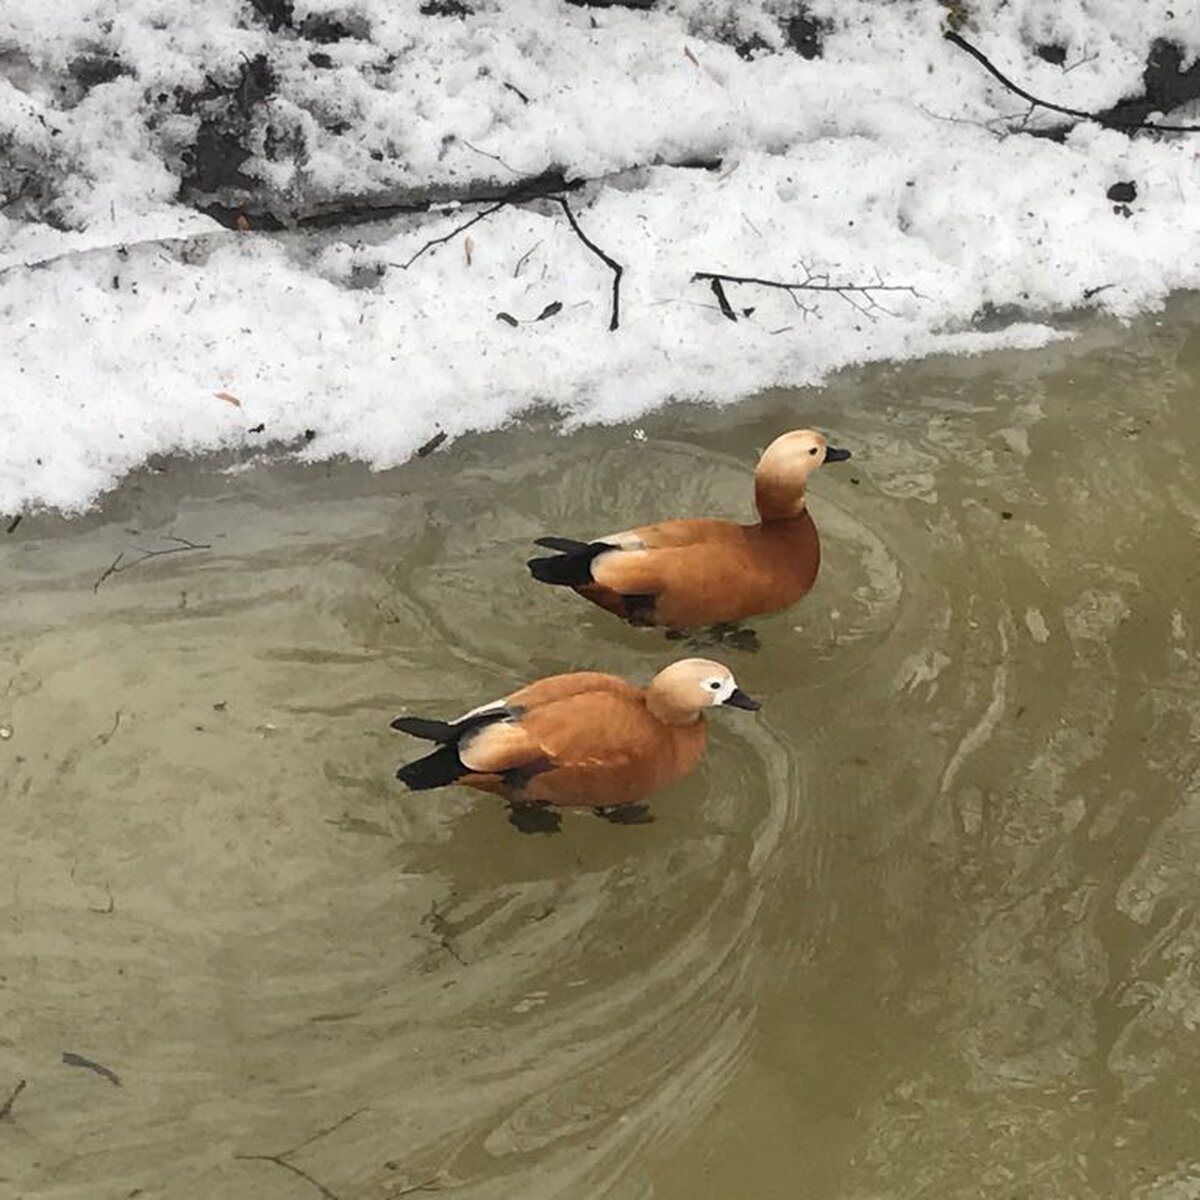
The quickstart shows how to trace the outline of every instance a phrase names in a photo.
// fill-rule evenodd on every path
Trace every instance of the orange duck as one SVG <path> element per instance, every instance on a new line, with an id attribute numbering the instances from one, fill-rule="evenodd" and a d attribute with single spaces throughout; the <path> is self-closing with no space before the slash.
<path id="1" fill-rule="evenodd" d="M 780 435 L 763 453 L 755 471 L 755 501 L 760 520 L 752 526 L 721 519 L 676 519 L 640 527 L 587 542 L 544 536 L 535 543 L 559 552 L 553 556 L 534 558 L 527 563 L 534 578 L 548 584 L 568 586 L 592 602 L 635 625 L 665 626 L 676 631 L 710 625 L 723 627 L 747 617 L 784 609 L 808 593 L 817 577 L 820 563 L 819 535 L 805 503 L 808 476 L 823 463 L 845 461 L 851 452 L 830 446 L 821 434 L 807 428 Z"/>
<path id="2" fill-rule="evenodd" d="M 643 690 L 611 674 L 578 672 L 542 678 L 501 699 L 479 707 L 451 721 L 401 716 L 391 722 L 392 728 L 441 744 L 435 752 L 399 768 L 396 776 L 412 790 L 420 791 L 457 784 L 504 796 L 509 800 L 509 820 L 524 832 L 554 832 L 560 827 L 557 807 L 589 807 L 598 815 L 620 824 L 641 823 L 654 819 L 638 800 L 686 775 L 704 754 L 706 738 L 705 710 L 722 704 L 752 710 L 760 706 L 738 688 L 730 670 L 717 662 L 692 657 L 670 664 Z"/>

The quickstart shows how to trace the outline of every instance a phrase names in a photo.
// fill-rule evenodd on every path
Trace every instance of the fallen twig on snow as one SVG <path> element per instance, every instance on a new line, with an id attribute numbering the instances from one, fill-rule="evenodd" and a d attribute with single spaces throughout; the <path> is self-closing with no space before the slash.
<path id="1" fill-rule="evenodd" d="M 614 260 L 589 239 L 579 225 L 565 197 L 560 195 L 552 198 L 558 201 L 562 207 L 573 230 L 586 247 L 604 262 L 614 272 L 612 305 L 609 331 L 615 331 L 619 325 L 620 283 L 624 268 Z"/>
<path id="2" fill-rule="evenodd" d="M 1135 119 L 1125 120 L 1113 112 L 1098 113 L 1070 108 L 1036 97 L 1006 76 L 977 48 L 953 30 L 946 30 L 943 35 L 946 40 L 957 46 L 973 57 L 994 77 L 1010 91 L 1037 107 L 1082 120 L 1090 120 L 1113 128 L 1130 129 L 1140 129 L 1163 132 L 1200 132 L 1200 125 L 1179 125 L 1151 123 Z"/>
<path id="3" fill-rule="evenodd" d="M 610 331 L 617 330 L 619 323 L 620 285 L 624 268 L 590 239 L 582 230 L 564 193 L 580 185 L 552 177 L 540 176 L 520 182 L 510 192 L 443 235 L 428 240 L 403 262 L 390 264 L 405 271 L 427 252 L 450 241 L 503 208 L 536 199 L 545 199 L 557 202 L 562 208 L 574 233 L 584 245 L 613 271 L 612 307 L 609 327 Z M 498 318 L 514 325 L 519 323 L 507 313 L 499 313 Z M 559 184 L 553 191 L 547 190 L 546 183 L 554 180 Z M 540 320 L 554 313 L 547 308 L 536 320 Z M 518 272 L 526 254 L 517 264 Z"/>
<path id="4" fill-rule="evenodd" d="M 405 271 L 415 262 L 428 251 L 439 245 L 445 244 L 470 228 L 508 205 L 509 201 L 501 200 L 478 213 L 443 236 L 428 240 L 403 263 L 395 263 L 389 264 Z"/>
<path id="5" fill-rule="evenodd" d="M 833 283 L 827 273 L 815 273 L 806 267 L 806 277 L 802 280 L 791 282 L 703 271 L 692 274 L 693 281 L 708 280 L 722 312 L 729 320 L 736 321 L 737 317 L 725 294 L 724 284 L 754 285 L 787 292 L 799 308 L 803 308 L 796 296 L 797 291 L 835 294 L 861 314 L 873 320 L 875 311 L 891 314 L 877 299 L 877 295 L 883 293 L 905 293 L 919 298 L 920 294 L 912 285 L 894 285 L 885 283 L 881 280 L 874 284 L 854 283 Z"/>
<path id="6" fill-rule="evenodd" d="M 722 282 L 720 278 L 711 278 L 711 288 L 717 300 L 720 309 L 723 315 L 727 317 L 730 321 L 736 322 L 737 318 L 726 296 Z"/>

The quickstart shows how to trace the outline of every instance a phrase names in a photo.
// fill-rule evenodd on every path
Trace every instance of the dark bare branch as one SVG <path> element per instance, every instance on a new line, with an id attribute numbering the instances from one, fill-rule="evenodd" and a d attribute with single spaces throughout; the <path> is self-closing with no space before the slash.
<path id="1" fill-rule="evenodd" d="M 562 207 L 574 232 L 587 248 L 598 257 L 614 272 L 611 316 L 609 330 L 614 332 L 619 326 L 620 283 L 623 272 L 623 267 L 591 241 L 580 227 L 565 196 L 560 195 L 554 197 Z"/>
<path id="2" fill-rule="evenodd" d="M 1101 114 L 1072 108 L 1041 99 L 1029 92 L 1006 76 L 977 48 L 953 30 L 946 30 L 943 35 L 945 39 L 975 58 L 988 72 L 1010 91 L 1037 107 L 1082 120 L 1090 120 L 1110 127 L 1134 130 L 1141 129 L 1162 132 L 1200 132 L 1200 125 L 1177 125 L 1161 123 L 1151 123 L 1135 119 L 1124 119 L 1118 114 L 1111 112 Z"/>
<path id="3" fill-rule="evenodd" d="M 732 322 L 736 322 L 737 318 L 726 296 L 721 279 L 714 277 L 711 281 L 711 288 L 716 298 L 721 311 L 726 318 Z"/>

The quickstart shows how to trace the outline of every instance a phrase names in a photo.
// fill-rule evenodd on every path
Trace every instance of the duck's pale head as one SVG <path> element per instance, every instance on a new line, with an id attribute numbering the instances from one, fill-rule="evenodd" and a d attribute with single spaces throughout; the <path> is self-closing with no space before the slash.
<path id="1" fill-rule="evenodd" d="M 719 662 L 699 658 L 678 660 L 658 673 L 647 688 L 647 705 L 655 716 L 669 724 L 685 724 L 696 720 L 706 709 L 719 705 L 727 705 L 753 711 L 761 706 L 739 688 L 731 671 Z"/>
<path id="2" fill-rule="evenodd" d="M 762 454 L 755 472 L 757 507 L 764 520 L 776 520 L 799 516 L 805 507 L 807 481 L 811 472 L 824 463 L 843 461 L 851 457 L 851 451 L 831 446 L 821 433 L 809 428 L 785 433 L 774 440 Z"/>

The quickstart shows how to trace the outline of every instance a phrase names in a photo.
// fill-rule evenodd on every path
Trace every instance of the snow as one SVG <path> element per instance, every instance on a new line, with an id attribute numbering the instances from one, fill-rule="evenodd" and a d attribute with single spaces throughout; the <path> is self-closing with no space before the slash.
<path id="1" fill-rule="evenodd" d="M 814 383 L 853 362 L 1039 344 L 1056 337 L 1052 316 L 1087 304 L 1126 317 L 1200 282 L 1200 142 L 1188 135 L 1131 137 L 1084 121 L 1059 142 L 1005 131 L 1027 108 L 942 36 L 947 10 L 933 0 L 823 0 L 808 9 L 828 22 L 822 57 L 806 61 L 783 44 L 784 0 L 682 0 L 650 12 L 576 7 L 557 0 L 473 0 L 467 18 L 421 15 L 417 0 L 296 1 L 291 24 L 331 16 L 359 35 L 322 43 L 270 25 L 241 0 L 5 0 L 0 30 L 0 512 L 44 505 L 79 512 L 150 455 L 294 442 L 309 459 L 346 455 L 383 467 L 403 461 L 434 434 L 494 428 L 548 404 L 574 423 L 627 420 L 678 397 L 728 403 L 767 386 Z M 447 197 L 490 178 L 498 189 L 551 168 L 590 182 L 568 198 L 585 234 L 623 266 L 620 329 L 608 331 L 613 273 L 574 235 L 560 206 L 549 200 L 505 208 L 402 267 L 431 238 L 445 236 L 481 209 L 455 206 L 317 234 L 231 231 L 199 211 L 206 197 L 180 190 L 204 108 L 186 99 L 233 80 L 257 54 L 270 61 L 275 88 L 247 115 L 246 206 L 265 195 L 278 215 L 315 212 L 348 196 L 384 201 L 421 188 Z M 1025 88 L 1068 106 L 1098 111 L 1136 92 L 1155 37 L 1200 51 L 1197 1 L 970 0 L 964 34 Z M 740 321 L 728 322 L 698 270 L 791 281 L 813 277 L 912 288 L 850 298 L 725 285 Z M 71 64 L 117 57 L 120 72 L 84 87 Z M 976 320 L 987 309 L 1024 311 L 1027 321 L 985 334 Z M 1115 181 L 1136 180 L 1137 197 L 1124 215 L 1105 196 Z M 1037 42 L 1061 43 L 1068 60 L 1055 66 L 1031 52 Z M 727 43 L 754 36 L 762 47 L 745 60 Z M 677 165 L 720 158 L 715 171 Z"/>

